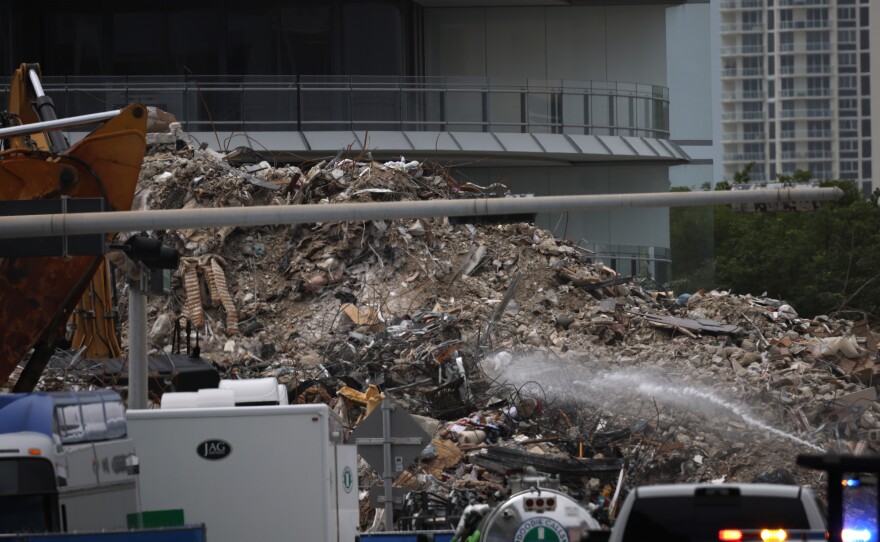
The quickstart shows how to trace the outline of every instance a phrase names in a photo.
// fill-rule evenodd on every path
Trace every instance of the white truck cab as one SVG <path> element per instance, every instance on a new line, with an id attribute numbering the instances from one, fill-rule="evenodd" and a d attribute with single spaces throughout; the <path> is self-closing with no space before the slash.
<path id="1" fill-rule="evenodd" d="M 760 529 L 775 530 L 781 529 L 823 531 L 827 528 L 825 514 L 812 489 L 790 485 L 761 484 L 671 484 L 639 487 L 626 496 L 608 542 L 722 542 L 721 532 L 727 530 L 739 531 Z"/>

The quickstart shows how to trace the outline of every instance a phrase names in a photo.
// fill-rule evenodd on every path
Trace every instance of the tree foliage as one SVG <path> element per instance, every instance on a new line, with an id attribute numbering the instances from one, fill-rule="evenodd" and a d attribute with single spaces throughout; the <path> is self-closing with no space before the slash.
<path id="1" fill-rule="evenodd" d="M 674 286 L 680 292 L 716 287 L 740 293 L 762 294 L 786 300 L 803 316 L 826 314 L 841 309 L 857 309 L 880 317 L 880 210 L 874 197 L 866 201 L 852 181 L 822 181 L 821 186 L 836 186 L 843 190 L 844 196 L 837 201 L 824 203 L 815 212 L 735 213 L 728 207 L 700 208 L 679 208 L 670 210 Z M 790 182 L 803 182 L 810 176 L 795 172 Z"/>

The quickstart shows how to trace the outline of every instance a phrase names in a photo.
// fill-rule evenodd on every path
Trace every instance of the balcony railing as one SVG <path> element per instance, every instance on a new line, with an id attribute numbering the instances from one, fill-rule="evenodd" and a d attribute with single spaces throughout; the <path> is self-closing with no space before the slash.
<path id="1" fill-rule="evenodd" d="M 783 43 L 779 44 L 779 51 L 782 52 L 798 52 L 796 53 L 830 51 L 831 49 L 831 42 L 817 42 L 813 43 L 807 42 L 806 44 L 800 43 Z"/>
<path id="2" fill-rule="evenodd" d="M 763 161 L 766 154 L 762 153 L 736 153 L 734 154 L 724 154 L 724 161 L 729 162 L 740 162 Z"/>
<path id="3" fill-rule="evenodd" d="M 135 77 L 50 77 L 42 79 L 46 94 L 53 98 L 61 116 L 72 116 L 112 109 L 134 102 L 157 106 L 174 114 L 187 131 L 290 131 L 371 130 L 554 133 L 669 138 L 669 96 L 667 87 L 616 82 L 470 77 L 327 76 L 204 76 L 195 81 L 175 76 Z M 8 88 L 8 78 L 0 78 L 0 88 Z"/>
<path id="4" fill-rule="evenodd" d="M 810 74 L 828 74 L 832 73 L 831 65 L 820 64 L 818 65 L 802 66 L 798 67 L 790 66 L 782 66 L 778 69 L 781 75 L 792 75 L 799 76 Z"/>
<path id="5" fill-rule="evenodd" d="M 778 25 L 780 29 L 786 30 L 793 29 L 806 29 L 829 28 L 832 24 L 830 20 L 824 19 L 818 19 L 820 20 L 798 21 L 779 21 Z"/>
<path id="6" fill-rule="evenodd" d="M 736 33 L 759 32 L 763 31 L 764 27 L 763 23 L 759 22 L 753 23 L 725 23 L 721 25 L 721 33 Z"/>
<path id="7" fill-rule="evenodd" d="M 721 48 L 721 54 L 724 56 L 761 54 L 765 51 L 763 45 L 749 45 L 747 46 L 730 46 Z"/>
<path id="8" fill-rule="evenodd" d="M 787 98 L 818 97 L 824 97 L 831 96 L 831 89 L 827 88 L 816 88 L 812 89 L 781 89 L 779 92 L 780 97 Z"/>
<path id="9" fill-rule="evenodd" d="M 783 7 L 788 6 L 826 6 L 830 5 L 830 0 L 778 0 L 778 5 Z"/>
<path id="10" fill-rule="evenodd" d="M 733 142 L 740 141 L 761 141 L 765 140 L 765 132 L 758 132 L 756 133 L 727 133 L 723 134 L 723 141 Z"/>
<path id="11" fill-rule="evenodd" d="M 829 159 L 833 157 L 833 152 L 829 150 L 812 150 L 810 151 L 787 151 L 781 153 L 781 159 L 786 160 L 796 160 L 819 159 Z"/>
<path id="12" fill-rule="evenodd" d="M 722 77 L 761 77 L 765 74 L 763 68 L 728 68 L 722 70 Z"/>
<path id="13" fill-rule="evenodd" d="M 832 114 L 830 109 L 797 109 L 793 110 L 780 110 L 780 118 L 816 118 L 831 117 Z"/>
<path id="14" fill-rule="evenodd" d="M 743 120 L 760 120 L 765 119 L 765 113 L 762 111 L 736 111 L 732 112 L 726 112 L 722 113 L 722 120 L 730 121 Z"/>
<path id="15" fill-rule="evenodd" d="M 833 132 L 830 130 L 786 130 L 780 132 L 780 139 L 787 140 L 820 139 L 829 139 L 833 136 Z"/>
<path id="16" fill-rule="evenodd" d="M 764 7 L 764 0 L 726 0 L 721 2 L 721 9 L 747 9 L 760 8 Z"/>
<path id="17" fill-rule="evenodd" d="M 742 92 L 728 92 L 722 94 L 722 99 L 728 101 L 760 100 L 764 99 L 765 95 L 764 91 L 744 91 Z"/>

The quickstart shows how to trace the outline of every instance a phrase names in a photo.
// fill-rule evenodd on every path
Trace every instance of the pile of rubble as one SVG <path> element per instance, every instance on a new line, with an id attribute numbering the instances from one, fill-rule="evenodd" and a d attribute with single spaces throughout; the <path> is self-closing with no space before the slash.
<path id="1" fill-rule="evenodd" d="M 348 430 L 354 429 L 381 392 L 417 416 L 434 440 L 396 484 L 414 491 L 407 504 L 409 515 L 501 498 L 509 475 L 529 468 L 558 476 L 563 486 L 607 524 L 625 491 L 646 483 L 708 481 L 778 481 L 821 487 L 820 475 L 793 466 L 800 453 L 880 451 L 875 382 L 878 340 L 864 322 L 823 317 L 804 319 L 782 301 L 715 291 L 671 298 L 601 264 L 589 252 L 529 224 L 452 224 L 445 218 L 150 232 L 182 251 L 182 263 L 174 278 L 172 296 L 150 298 L 150 341 L 155 353 L 171 351 L 174 322 L 185 316 L 200 333 L 201 356 L 229 378 L 275 377 L 288 388 L 292 403 L 326 402 L 341 416 Z M 375 162 L 365 155 L 335 158 L 305 167 L 275 167 L 265 162 L 234 167 L 218 152 L 179 145 L 156 150 L 145 158 L 135 204 L 138 209 L 176 209 L 264 205 L 315 205 L 369 201 L 395 201 L 503 195 L 504 186 L 481 187 L 456 181 L 442 166 L 414 161 Z M 362 520 L 364 528 L 380 523 L 364 490 Z M 362 490 L 382 481 L 363 461 L 359 472 Z M 125 314 L 125 282 L 120 281 L 120 314 Z M 43 386 L 60 386 L 50 372 Z M 65 387 L 77 383 L 77 375 L 68 373 Z"/>

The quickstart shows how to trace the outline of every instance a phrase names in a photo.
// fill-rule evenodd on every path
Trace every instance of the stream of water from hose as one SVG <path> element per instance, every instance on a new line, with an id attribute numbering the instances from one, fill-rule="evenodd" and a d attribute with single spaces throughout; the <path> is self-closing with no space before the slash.
<path id="1" fill-rule="evenodd" d="M 705 415 L 708 409 L 719 411 L 746 424 L 749 429 L 775 435 L 819 452 L 825 452 L 821 447 L 763 421 L 751 413 L 747 406 L 722 397 L 711 389 L 688 383 L 675 383 L 661 375 L 642 370 L 624 369 L 614 371 L 599 370 L 570 362 L 563 362 L 538 354 L 519 356 L 502 353 L 483 361 L 483 366 L 488 375 L 519 388 L 525 388 L 537 384 L 548 399 L 558 399 L 599 406 L 609 406 L 621 401 L 631 401 L 638 397 L 659 401 L 692 412 Z"/>

